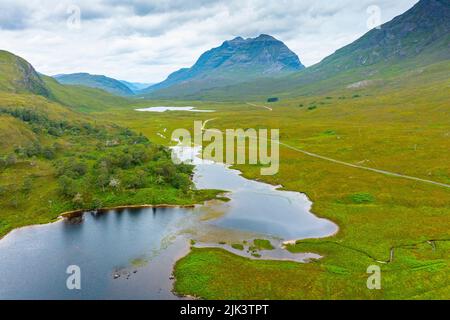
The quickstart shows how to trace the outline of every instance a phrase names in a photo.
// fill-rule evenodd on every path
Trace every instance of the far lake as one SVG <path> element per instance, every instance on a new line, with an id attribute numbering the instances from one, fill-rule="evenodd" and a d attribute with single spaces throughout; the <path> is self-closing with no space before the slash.
<path id="1" fill-rule="evenodd" d="M 157 112 L 176 111 L 196 112 L 207 112 L 205 113 L 212 112 L 216 112 L 213 110 L 208 110 L 196 109 L 195 107 L 189 106 L 180 107 L 172 106 L 158 106 L 154 107 L 150 107 L 146 108 L 135 109 L 136 111 L 147 112 Z"/>

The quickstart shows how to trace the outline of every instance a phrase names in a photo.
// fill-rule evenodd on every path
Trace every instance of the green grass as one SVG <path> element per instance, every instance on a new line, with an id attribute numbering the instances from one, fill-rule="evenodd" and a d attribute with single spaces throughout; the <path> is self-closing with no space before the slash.
<path id="1" fill-rule="evenodd" d="M 270 241 L 269 240 L 261 239 L 255 239 L 253 242 L 254 247 L 258 250 L 273 250 L 274 248 Z"/>
<path id="2" fill-rule="evenodd" d="M 234 243 L 236 244 L 232 244 L 231 246 L 233 249 L 242 250 L 240 251 L 244 250 L 244 245 L 239 243 Z"/>
<path id="3" fill-rule="evenodd" d="M 351 202 L 358 204 L 371 203 L 375 201 L 374 197 L 369 193 L 357 193 L 350 195 Z"/>

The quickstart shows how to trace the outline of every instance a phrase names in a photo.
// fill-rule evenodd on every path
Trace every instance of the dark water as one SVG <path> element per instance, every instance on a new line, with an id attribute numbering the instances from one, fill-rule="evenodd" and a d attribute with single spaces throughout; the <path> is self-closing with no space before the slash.
<path id="1" fill-rule="evenodd" d="M 276 190 L 273 186 L 242 178 L 238 171 L 232 170 L 223 165 L 194 160 L 197 165 L 194 180 L 198 188 L 211 188 L 228 190 L 231 201 L 226 203 L 214 201 L 195 208 L 157 208 L 114 210 L 105 213 L 86 213 L 82 217 L 41 226 L 34 226 L 15 230 L 0 241 L 0 299 L 173 299 L 178 298 L 171 292 L 173 284 L 171 275 L 174 263 L 189 251 L 189 239 L 195 239 L 201 247 L 208 244 L 214 246 L 223 241 L 230 243 L 246 240 L 250 241 L 256 237 L 271 239 L 277 247 L 274 251 L 262 252 L 264 258 L 277 258 L 301 261 L 317 255 L 307 253 L 296 257 L 281 248 L 280 243 L 285 240 L 327 236 L 337 231 L 337 226 L 327 220 L 318 218 L 309 212 L 311 203 L 304 194 Z M 66 286 L 67 275 L 66 270 L 69 265 L 78 265 L 81 270 L 81 290 L 68 290 Z M 241 252 L 229 249 L 237 254 Z"/>
<path id="2" fill-rule="evenodd" d="M 143 209 L 123 210 L 100 214 L 85 213 L 82 222 L 65 220 L 55 224 L 20 229 L 15 231 L 0 242 L 0 299 L 30 299 L 43 298 L 48 299 L 71 298 L 144 298 L 163 299 L 172 298 L 170 277 L 172 264 L 187 250 L 185 241 L 174 241 L 166 236 L 173 232 L 177 224 L 186 213 L 186 209 Z M 66 286 L 66 270 L 69 265 L 78 265 L 81 270 L 81 290 L 68 290 Z M 114 279 L 114 274 L 119 274 L 120 278 Z"/>

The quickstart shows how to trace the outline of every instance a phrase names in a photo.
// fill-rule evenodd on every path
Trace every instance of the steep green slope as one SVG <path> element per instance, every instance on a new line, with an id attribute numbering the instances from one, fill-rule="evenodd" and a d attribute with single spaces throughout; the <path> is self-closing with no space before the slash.
<path id="1" fill-rule="evenodd" d="M 123 97 L 114 95 L 103 90 L 83 86 L 69 85 L 63 85 L 59 83 L 54 79 L 50 77 L 42 76 L 43 81 L 51 93 L 53 100 L 57 102 L 70 107 L 75 110 L 84 112 L 103 111 L 111 108 L 130 104 L 133 101 Z"/>
<path id="2" fill-rule="evenodd" d="M 101 75 L 94 75 L 87 73 L 75 73 L 73 74 L 64 74 L 53 76 L 59 83 L 69 85 L 77 85 L 100 89 L 108 92 L 114 94 L 124 96 L 130 96 L 135 93 L 125 84 L 118 80 Z"/>
<path id="3" fill-rule="evenodd" d="M 0 91 L 19 93 L 31 93 L 45 96 L 49 96 L 50 94 L 41 78 L 31 65 L 23 59 L 7 51 L 0 50 Z"/>

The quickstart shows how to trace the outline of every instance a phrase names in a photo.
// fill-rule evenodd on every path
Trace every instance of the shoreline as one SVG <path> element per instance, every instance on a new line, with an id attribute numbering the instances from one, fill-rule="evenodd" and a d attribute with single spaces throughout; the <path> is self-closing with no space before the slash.
<path id="1" fill-rule="evenodd" d="M 22 229 L 29 228 L 44 226 L 49 225 L 63 221 L 64 219 L 68 219 L 81 216 L 87 213 L 96 211 L 97 212 L 105 212 L 113 210 L 123 209 L 156 208 L 195 208 L 196 205 L 202 205 L 198 203 L 194 204 L 183 205 L 167 204 L 160 204 L 152 205 L 148 204 L 136 205 L 122 205 L 110 207 L 106 207 L 94 210 L 90 209 L 80 209 L 76 210 L 66 211 L 58 215 L 55 219 L 48 222 L 31 224 L 18 227 L 12 229 L 4 235 L 0 237 L 0 241 L 4 240 L 14 232 Z"/>

